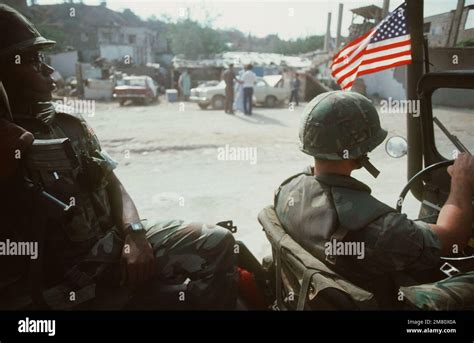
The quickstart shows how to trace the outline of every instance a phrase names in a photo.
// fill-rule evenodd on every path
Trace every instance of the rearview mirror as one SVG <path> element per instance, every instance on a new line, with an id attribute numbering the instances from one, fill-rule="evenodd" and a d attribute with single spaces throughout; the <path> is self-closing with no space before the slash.
<path id="1" fill-rule="evenodd" d="M 390 157 L 396 158 L 400 158 L 406 155 L 407 153 L 407 143 L 406 139 L 400 136 L 394 136 L 387 140 L 386 144 L 385 145 L 385 149 L 387 153 Z"/>

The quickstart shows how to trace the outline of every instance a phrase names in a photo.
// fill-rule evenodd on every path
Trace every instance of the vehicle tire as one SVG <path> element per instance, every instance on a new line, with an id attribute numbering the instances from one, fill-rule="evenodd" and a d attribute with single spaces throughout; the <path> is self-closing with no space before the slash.
<path id="1" fill-rule="evenodd" d="M 225 97 L 220 95 L 217 95 L 212 98 L 212 108 L 215 110 L 220 110 L 224 109 L 225 101 Z"/>
<path id="2" fill-rule="evenodd" d="M 278 101 L 276 97 L 271 95 L 265 98 L 265 106 L 269 108 L 273 108 L 277 105 Z"/>
<path id="3" fill-rule="evenodd" d="M 119 101 L 119 106 L 124 106 L 124 104 L 125 104 L 127 100 L 123 100 L 123 99 Z"/>
<path id="4" fill-rule="evenodd" d="M 204 110 L 208 108 L 209 105 L 207 104 L 199 104 L 197 105 L 201 108 L 200 109 Z"/>

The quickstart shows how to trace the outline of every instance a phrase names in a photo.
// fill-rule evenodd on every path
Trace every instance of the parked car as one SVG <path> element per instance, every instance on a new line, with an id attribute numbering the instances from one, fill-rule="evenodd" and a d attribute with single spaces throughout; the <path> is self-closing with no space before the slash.
<path id="1" fill-rule="evenodd" d="M 154 101 L 158 99 L 158 90 L 156 84 L 151 77 L 147 76 L 127 76 L 118 82 L 116 87 L 114 88 L 113 97 L 118 100 L 120 105 L 122 106 L 127 102 L 125 101 L 131 100 L 135 104 L 149 104 Z"/>
<path id="2" fill-rule="evenodd" d="M 282 87 L 281 75 L 274 75 L 270 77 L 258 77 L 254 89 L 253 103 L 257 105 L 263 105 L 272 108 L 284 102 L 288 97 L 288 90 Z M 199 87 L 191 89 L 191 93 L 190 100 L 197 103 L 201 109 L 205 109 L 210 106 L 214 109 L 221 110 L 224 108 L 225 100 L 225 82 L 221 81 L 216 86 L 206 86 L 200 85 Z"/>

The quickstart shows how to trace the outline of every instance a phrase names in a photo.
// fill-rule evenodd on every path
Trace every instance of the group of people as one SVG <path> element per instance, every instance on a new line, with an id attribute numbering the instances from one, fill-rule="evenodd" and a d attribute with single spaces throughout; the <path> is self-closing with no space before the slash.
<path id="1" fill-rule="evenodd" d="M 228 114 L 235 114 L 234 110 L 240 111 L 247 115 L 252 115 L 254 90 L 255 85 L 257 81 L 257 77 L 253 70 L 252 64 L 245 64 L 244 71 L 237 75 L 232 62 L 222 74 L 222 78 L 225 83 L 225 98 L 224 111 Z M 189 100 L 191 89 L 191 76 L 186 68 L 181 73 L 178 79 L 178 88 L 182 99 L 185 101 Z M 289 102 L 299 107 L 299 95 L 301 83 L 298 73 L 293 73 L 290 83 L 291 92 Z"/>
<path id="2" fill-rule="evenodd" d="M 23 256 L 0 257 L 0 308 L 77 308 L 82 300 L 101 309 L 137 308 L 234 309 L 237 297 L 237 261 L 232 233 L 218 226 L 174 220 L 161 221 L 151 225 L 141 219 L 133 201 L 113 171 L 116 165 L 101 147 L 98 138 L 81 116 L 58 110 L 51 101 L 54 82 L 51 77 L 54 69 L 45 63 L 41 50 L 53 46 L 54 42 L 43 37 L 27 19 L 6 5 L 0 5 L 0 26 L 5 38 L 0 43 L 0 78 L 6 92 L 0 92 L 6 119 L 0 119 L 0 191 L 2 202 L 0 208 L 1 226 L 0 241 L 37 241 L 41 245 L 38 261 L 32 262 Z M 413 221 L 372 197 L 368 186 L 350 176 L 353 171 L 362 167 L 373 171 L 375 167 L 368 161 L 367 154 L 383 142 L 387 134 L 381 127 L 377 111 L 370 101 L 362 95 L 353 92 L 336 91 L 321 94 L 310 102 L 304 112 L 299 134 L 301 151 L 314 157 L 316 164 L 282 183 L 275 197 L 275 210 L 287 233 L 307 250 L 327 263 L 320 254 L 327 242 L 334 237 L 346 241 L 364 242 L 366 247 L 365 259 L 339 257 L 336 266 L 343 275 L 367 289 L 376 291 L 374 281 L 401 272 L 417 277 L 440 267 L 440 255 L 450 253 L 453 246 L 465 247 L 472 233 L 472 197 L 474 189 L 474 157 L 462 153 L 448 170 L 452 178 L 450 194 L 435 224 Z M 66 221 L 48 215 L 39 193 L 24 186 L 24 175 L 17 156 L 27 151 L 35 139 L 69 139 L 81 171 L 61 170 L 53 176 L 46 175 L 58 198 L 66 202 L 73 195 L 76 200 L 72 217 Z M 226 113 L 233 114 L 232 101 L 235 81 L 242 85 L 246 115 L 251 113 L 251 99 L 256 78 L 250 65 L 238 80 L 231 65 L 224 75 L 226 83 Z M 185 300 L 164 294 L 163 285 L 183 285 Z M 71 291 L 82 295 L 72 302 Z M 472 274 L 464 286 L 473 285 Z"/>
<path id="3" fill-rule="evenodd" d="M 229 64 L 228 68 L 223 73 L 222 78 L 225 82 L 225 113 L 230 114 L 234 114 L 234 109 L 242 112 L 247 115 L 251 115 L 252 111 L 254 88 L 257 81 L 257 75 L 252 71 L 253 67 L 251 64 L 245 65 L 244 72 L 237 76 L 234 68 L 234 64 Z M 295 72 L 292 76 L 290 83 L 290 90 L 291 90 L 289 102 L 295 106 L 299 106 L 299 95 L 301 84 L 300 75 Z"/>
<path id="4" fill-rule="evenodd" d="M 255 85 L 257 81 L 257 75 L 252 71 L 253 67 L 251 64 L 246 65 L 244 69 L 245 70 L 238 78 L 235 72 L 233 64 L 229 64 L 228 69 L 224 71 L 222 77 L 225 83 L 225 113 L 230 114 L 234 114 L 234 108 L 242 111 L 246 115 L 252 115 L 253 97 Z M 233 96 L 237 91 L 237 97 Z"/>

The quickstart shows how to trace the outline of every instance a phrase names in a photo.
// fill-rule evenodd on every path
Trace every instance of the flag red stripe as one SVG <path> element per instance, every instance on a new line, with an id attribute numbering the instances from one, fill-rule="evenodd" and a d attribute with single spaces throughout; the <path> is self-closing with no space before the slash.
<path id="1" fill-rule="evenodd" d="M 365 70 L 360 72 L 357 76 L 365 75 L 368 74 L 373 73 L 387 69 L 388 69 L 406 64 L 412 63 L 411 62 L 411 60 L 404 60 L 406 61 L 401 61 L 397 62 L 387 65 L 381 66 L 376 68 Z M 353 84 L 355 80 L 350 82 L 342 89 L 345 89 L 350 88 Z"/>
<path id="2" fill-rule="evenodd" d="M 341 83 L 348 77 L 352 75 L 360 69 L 358 68 L 362 65 L 367 65 L 376 62 L 378 62 L 395 58 L 407 55 L 411 55 L 411 50 L 407 50 L 407 51 L 400 52 L 386 55 L 364 60 L 357 66 L 347 73 L 336 79 L 339 84 Z"/>
<path id="3" fill-rule="evenodd" d="M 411 44 L 411 40 L 410 38 L 408 39 L 400 42 L 384 45 L 372 48 L 370 48 L 370 43 L 369 46 L 367 48 L 367 53 L 377 52 L 380 51 L 393 48 L 400 47 L 406 45 Z"/>
<path id="4" fill-rule="evenodd" d="M 345 64 L 332 71 L 331 75 L 334 77 L 336 77 L 335 75 L 340 71 L 346 68 L 359 58 L 366 53 L 366 48 L 362 50 L 355 56 Z"/>
<path id="5" fill-rule="evenodd" d="M 370 33 L 375 29 L 372 29 L 367 32 L 367 33 L 356 39 L 350 43 L 345 47 L 338 53 L 333 57 L 333 64 L 335 63 L 339 63 L 339 62 L 344 59 L 342 57 L 339 61 L 337 60 L 340 54 L 341 54 L 346 50 L 351 47 L 359 43 L 365 39 L 366 37 L 370 35 Z"/>
<path id="6" fill-rule="evenodd" d="M 398 66 L 411 63 L 411 59 L 409 60 L 399 61 L 391 64 L 385 65 L 378 67 L 366 70 L 361 71 L 358 75 L 364 75 L 368 74 L 373 73 Z"/>
<path id="7" fill-rule="evenodd" d="M 408 51 L 405 51 L 388 55 L 386 55 L 370 59 L 365 60 L 361 62 L 361 65 L 365 65 L 370 64 L 376 62 L 387 60 L 398 57 L 406 55 L 411 55 L 411 50 L 406 50 Z"/>
<path id="8" fill-rule="evenodd" d="M 372 48 L 369 48 L 370 44 L 366 49 L 360 51 L 357 55 L 353 57 L 350 61 L 343 65 L 332 71 L 331 75 L 336 78 L 336 74 L 351 64 L 364 54 L 373 53 L 394 48 L 405 46 L 411 44 L 411 40 L 409 39 L 404 41 L 385 45 Z"/>
<path id="9" fill-rule="evenodd" d="M 352 75 L 358 71 L 359 67 L 359 65 L 353 69 L 349 72 L 340 77 L 341 78 L 336 79 L 336 81 L 340 84 L 348 77 Z"/>
<path id="10" fill-rule="evenodd" d="M 378 67 L 372 68 L 365 70 L 363 70 L 357 73 L 357 77 L 362 76 L 360 75 L 365 75 L 383 70 L 392 68 L 398 66 L 411 63 L 411 58 L 410 60 L 406 60 L 395 62 L 390 64 L 384 65 Z M 351 87 L 355 80 L 354 80 L 350 82 L 345 86 L 341 89 L 346 89 Z M 339 84 L 343 81 L 341 79 L 341 82 L 337 80 Z M 358 68 L 354 69 L 358 71 Z M 353 72 L 350 73 L 353 74 Z M 343 77 L 346 78 L 346 77 L 347 76 Z"/>

